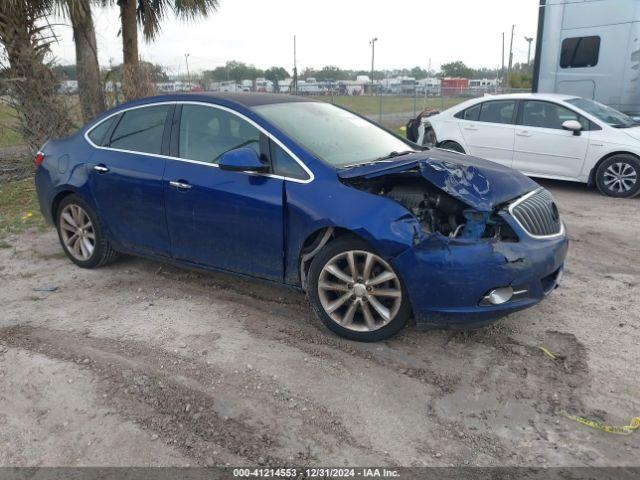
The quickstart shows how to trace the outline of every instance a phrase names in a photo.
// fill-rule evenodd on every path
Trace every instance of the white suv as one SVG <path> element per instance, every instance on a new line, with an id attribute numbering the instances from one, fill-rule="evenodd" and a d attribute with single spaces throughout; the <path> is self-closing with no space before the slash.
<path id="1" fill-rule="evenodd" d="M 467 101 L 436 115 L 422 119 L 417 142 L 422 145 L 435 144 L 439 147 L 484 158 L 519 170 L 530 176 L 582 182 L 596 185 L 602 193 L 616 197 L 632 197 L 640 193 L 640 126 L 631 118 L 618 111 L 588 99 L 558 94 L 510 94 L 506 95 L 491 95 Z"/>

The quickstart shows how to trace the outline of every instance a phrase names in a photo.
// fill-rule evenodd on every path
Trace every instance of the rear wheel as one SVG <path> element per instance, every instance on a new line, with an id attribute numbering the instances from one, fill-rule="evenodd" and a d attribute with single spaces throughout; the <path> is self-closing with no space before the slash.
<path id="1" fill-rule="evenodd" d="M 456 142 L 452 141 L 446 141 L 439 145 L 439 148 L 450 150 L 461 153 L 465 153 L 464 149 L 461 145 Z"/>
<path id="2" fill-rule="evenodd" d="M 634 156 L 626 154 L 621 154 L 612 156 L 601 163 L 596 172 L 596 184 L 601 193 L 609 196 L 623 198 L 630 198 L 636 196 L 640 191 L 640 160 Z"/>
<path id="3" fill-rule="evenodd" d="M 329 329 L 346 338 L 361 341 L 378 341 L 394 335 L 406 324 L 411 312 L 409 301 L 402 282 L 392 266 L 371 250 L 365 242 L 352 238 L 344 238 L 330 243 L 313 259 L 309 273 L 308 296 L 316 314 Z"/>
<path id="4" fill-rule="evenodd" d="M 112 249 L 98 221 L 96 214 L 87 202 L 77 195 L 73 194 L 64 198 L 59 205 L 56 217 L 56 225 L 60 242 L 65 253 L 72 262 L 83 268 L 94 268 L 102 266 L 110 262 L 117 256 L 117 252 Z"/>

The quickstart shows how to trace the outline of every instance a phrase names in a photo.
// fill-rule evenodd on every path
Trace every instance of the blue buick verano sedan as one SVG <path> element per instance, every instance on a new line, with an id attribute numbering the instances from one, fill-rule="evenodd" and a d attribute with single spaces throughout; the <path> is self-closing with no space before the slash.
<path id="1" fill-rule="evenodd" d="M 392 336 L 413 316 L 419 328 L 477 326 L 536 303 L 558 286 L 568 245 L 565 229 L 550 193 L 515 170 L 473 157 L 438 149 L 423 149 L 342 108 L 306 98 L 266 94 L 185 94 L 147 98 L 112 109 L 69 138 L 48 141 L 37 155 L 36 185 L 42 213 L 57 228 L 62 248 L 71 261 L 83 268 L 101 267 L 123 252 L 186 265 L 235 273 L 287 285 L 305 291 L 315 312 L 329 329 L 352 340 L 374 341 Z"/>

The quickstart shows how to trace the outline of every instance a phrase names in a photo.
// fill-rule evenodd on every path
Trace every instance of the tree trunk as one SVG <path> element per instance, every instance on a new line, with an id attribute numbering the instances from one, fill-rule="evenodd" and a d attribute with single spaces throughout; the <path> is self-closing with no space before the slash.
<path id="1" fill-rule="evenodd" d="M 123 53 L 123 61 L 125 66 L 132 66 L 139 63 L 137 28 L 137 0 L 119 0 L 121 20 L 121 26 Z"/>
<path id="2" fill-rule="evenodd" d="M 87 123 L 105 110 L 105 100 L 97 55 L 97 47 L 94 27 L 89 0 L 67 0 L 68 7 L 73 29 L 76 53 L 77 76 L 81 109 L 83 121 Z"/>
<path id="3" fill-rule="evenodd" d="M 137 0 L 119 0 L 121 18 L 123 53 L 123 64 L 122 73 L 123 93 L 126 100 L 130 100 L 154 94 L 155 88 L 151 82 L 149 73 L 141 64 L 139 60 L 137 29 Z"/>

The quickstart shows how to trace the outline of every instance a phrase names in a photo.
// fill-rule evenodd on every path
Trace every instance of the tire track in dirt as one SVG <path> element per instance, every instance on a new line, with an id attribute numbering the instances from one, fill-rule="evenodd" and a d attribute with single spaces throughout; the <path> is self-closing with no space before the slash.
<path id="1" fill-rule="evenodd" d="M 172 445 L 201 465 L 214 465 L 220 456 L 243 463 L 278 466 L 289 464 L 304 465 L 317 461 L 315 450 L 338 450 L 359 457 L 382 460 L 388 457 L 355 440 L 341 421 L 325 408 L 305 398 L 288 391 L 271 379 L 263 377 L 253 370 L 226 372 L 201 362 L 136 342 L 91 337 L 43 328 L 18 326 L 0 329 L 0 342 L 10 348 L 18 348 L 76 364 L 93 372 L 98 380 L 98 388 L 105 403 L 122 415 L 149 430 L 153 431 L 168 444 Z M 295 456 L 285 454 L 292 446 L 286 437 L 297 434 L 301 439 Z M 258 403 L 263 416 L 253 415 L 252 405 L 257 408 Z"/>

